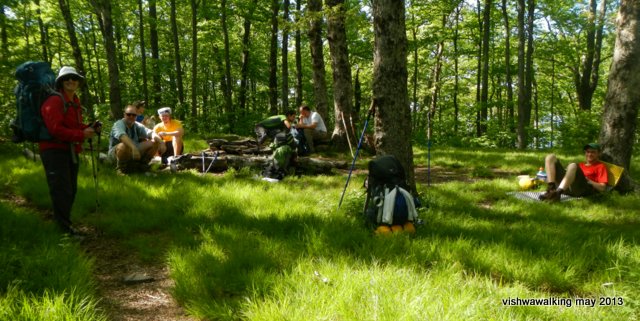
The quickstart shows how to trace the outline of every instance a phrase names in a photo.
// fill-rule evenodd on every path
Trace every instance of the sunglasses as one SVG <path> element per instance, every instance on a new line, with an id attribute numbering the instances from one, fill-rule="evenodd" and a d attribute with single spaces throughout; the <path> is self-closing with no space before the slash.
<path id="1" fill-rule="evenodd" d="M 125 113 L 126 116 L 131 117 L 137 116 L 137 114 L 135 113 Z"/>
<path id="2" fill-rule="evenodd" d="M 76 81 L 80 81 L 80 77 L 73 75 L 68 75 L 70 76 L 65 76 L 61 78 L 62 81 L 66 81 L 71 80 Z"/>

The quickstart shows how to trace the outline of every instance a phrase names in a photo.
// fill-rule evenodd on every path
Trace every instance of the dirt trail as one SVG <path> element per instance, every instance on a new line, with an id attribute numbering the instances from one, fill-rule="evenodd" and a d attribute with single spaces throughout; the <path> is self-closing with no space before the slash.
<path id="1" fill-rule="evenodd" d="M 109 320 L 116 321 L 195 321 L 195 319 L 186 315 L 184 309 L 178 305 L 171 295 L 171 290 L 175 283 L 169 277 L 168 267 L 163 264 L 144 264 L 131 252 L 125 250 L 124 246 L 119 240 L 108 238 L 94 228 L 80 225 L 79 229 L 87 236 L 79 243 L 88 256 L 94 259 L 94 275 L 100 299 L 99 308 L 103 309 Z M 5 192 L 0 197 L 18 207 L 28 208 L 39 213 L 46 220 L 52 220 L 50 212 L 35 207 L 22 197 L 14 194 Z M 125 282 L 125 278 L 132 275 L 136 277 L 147 276 L 153 279 Z"/>

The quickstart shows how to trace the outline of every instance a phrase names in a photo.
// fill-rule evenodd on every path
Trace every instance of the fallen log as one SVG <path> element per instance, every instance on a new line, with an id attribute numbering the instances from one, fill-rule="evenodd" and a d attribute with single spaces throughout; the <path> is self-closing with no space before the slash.
<path id="1" fill-rule="evenodd" d="M 195 169 L 201 172 L 205 172 L 220 173 L 232 168 L 237 170 L 248 167 L 252 169 L 261 170 L 266 166 L 270 158 L 266 156 L 232 155 L 219 152 L 216 156 L 215 152 L 208 151 L 204 151 L 199 154 L 195 153 L 182 155 L 176 159 L 177 170 L 191 169 Z M 333 168 L 342 169 L 347 169 L 348 165 L 346 161 L 338 161 L 308 157 L 298 157 L 295 163 L 296 168 L 299 173 L 308 175 L 331 174 Z"/>

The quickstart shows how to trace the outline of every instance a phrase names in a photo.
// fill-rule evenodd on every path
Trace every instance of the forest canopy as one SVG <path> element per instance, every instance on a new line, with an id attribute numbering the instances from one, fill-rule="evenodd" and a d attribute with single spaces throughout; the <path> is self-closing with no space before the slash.
<path id="1" fill-rule="evenodd" d="M 0 13 L 0 90 L 3 133 L 14 113 L 13 72 L 20 63 L 30 60 L 49 61 L 55 70 L 64 65 L 76 66 L 88 77 L 82 99 L 94 119 L 118 118 L 126 104 L 139 100 L 148 100 L 150 113 L 162 106 L 173 106 L 177 118 L 184 119 L 191 132 L 249 134 L 254 123 L 264 117 L 306 104 L 318 108 L 330 125 L 339 124 L 333 102 L 335 91 L 327 22 L 333 16 L 343 11 L 353 95 L 351 109 L 358 128 L 371 98 L 374 57 L 374 36 L 370 1 L 259 1 L 255 0 L 187 1 L 8 0 Z M 597 140 L 615 38 L 615 17 L 620 1 L 549 0 L 417 1 L 405 2 L 407 46 L 408 95 L 414 139 L 451 145 L 534 148 L 580 146 L 586 140 Z M 313 59 L 311 31 L 319 31 L 322 39 L 321 58 L 324 62 L 321 71 Z M 324 74 L 326 88 L 315 89 L 314 73 Z"/>

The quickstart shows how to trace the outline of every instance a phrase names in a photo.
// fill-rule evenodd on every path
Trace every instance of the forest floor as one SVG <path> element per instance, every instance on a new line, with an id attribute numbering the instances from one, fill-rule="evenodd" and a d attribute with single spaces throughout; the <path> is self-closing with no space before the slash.
<path id="1" fill-rule="evenodd" d="M 108 237 L 92 226 L 80 225 L 79 228 L 86 236 L 79 244 L 94 261 L 95 280 L 100 298 L 100 306 L 106 314 L 109 320 L 118 321 L 148 320 L 153 321 L 168 320 L 185 321 L 194 319 L 186 314 L 185 310 L 175 301 L 171 293 L 174 283 L 170 277 L 167 265 L 163 262 L 148 263 L 140 259 L 135 252 L 127 249 L 125 244 L 120 240 L 112 237 Z M 453 171 L 438 167 L 426 168 L 428 167 L 415 167 L 416 179 L 417 183 L 422 184 L 429 182 L 434 184 L 451 181 L 467 181 L 471 180 L 466 170 L 462 169 Z M 19 195 L 2 195 L 17 206 L 26 207 L 39 211 L 45 219 L 51 219 L 50 211 L 35 208 Z M 510 173 L 494 172 L 495 178 L 510 175 Z M 366 170 L 355 170 L 354 173 L 366 173 Z"/>

